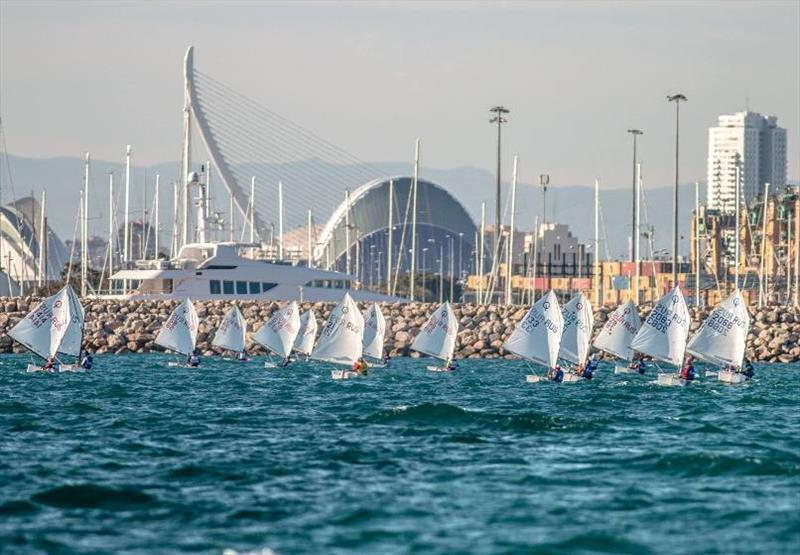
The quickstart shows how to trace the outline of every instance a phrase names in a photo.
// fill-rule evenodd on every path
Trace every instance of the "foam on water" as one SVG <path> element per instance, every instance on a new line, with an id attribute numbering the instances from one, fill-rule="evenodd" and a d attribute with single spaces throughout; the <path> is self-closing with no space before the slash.
<path id="1" fill-rule="evenodd" d="M 282 372 L 265 371 L 258 359 L 247 365 L 206 359 L 200 370 L 166 368 L 167 357 L 156 355 L 97 356 L 96 370 L 83 374 L 25 375 L 25 356 L 0 356 L 0 551 L 32 553 L 124 552 L 129 553 L 364 553 L 663 553 L 718 552 L 787 553 L 800 542 L 800 421 L 797 416 L 799 365 L 760 367 L 756 381 L 733 387 L 704 378 L 687 388 L 664 388 L 651 383 L 652 376 L 614 375 L 612 365 L 602 365 L 596 380 L 563 386 L 525 383 L 526 364 L 509 361 L 469 361 L 451 375 L 426 372 L 426 360 L 394 360 L 392 368 L 375 370 L 365 380 L 330 381 L 330 366 L 299 363 Z"/>

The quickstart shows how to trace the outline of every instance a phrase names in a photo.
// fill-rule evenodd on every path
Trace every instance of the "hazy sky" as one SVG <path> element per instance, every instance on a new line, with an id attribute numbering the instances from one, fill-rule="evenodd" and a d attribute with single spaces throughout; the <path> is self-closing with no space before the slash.
<path id="1" fill-rule="evenodd" d="M 690 99 L 682 108 L 682 181 L 704 180 L 708 129 L 718 114 L 743 110 L 748 100 L 751 110 L 776 115 L 789 132 L 789 178 L 800 179 L 800 2 L 620 3 L 267 3 L 204 2 L 142 3 L 17 2 L 4 0 L 0 4 L 0 108 L 11 153 L 35 157 L 74 156 L 88 150 L 97 158 L 122 159 L 126 142 L 134 145 L 138 165 L 178 159 L 180 133 L 183 53 L 190 43 L 196 46 L 196 67 L 367 161 L 410 160 L 415 136 L 423 139 L 423 165 L 442 168 L 461 166 L 494 167 L 494 134 L 487 109 L 501 103 L 512 110 L 505 137 L 508 174 L 512 152 L 520 154 L 522 179 L 533 182 L 538 173 L 551 173 L 554 185 L 588 183 L 597 175 L 608 188 L 630 183 L 630 126 L 642 127 L 641 151 L 649 186 L 671 183 L 675 108 L 664 97 L 680 90 Z"/>

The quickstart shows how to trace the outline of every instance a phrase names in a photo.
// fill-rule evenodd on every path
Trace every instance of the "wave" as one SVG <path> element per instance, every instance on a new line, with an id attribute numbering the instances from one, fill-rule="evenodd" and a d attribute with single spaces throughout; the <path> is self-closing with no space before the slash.
<path id="1" fill-rule="evenodd" d="M 31 500 L 37 503 L 60 508 L 100 508 L 110 510 L 122 510 L 140 508 L 153 504 L 156 499 L 140 490 L 131 487 L 115 488 L 93 484 L 75 484 L 54 487 L 32 495 Z"/>
<path id="2" fill-rule="evenodd" d="M 800 468 L 800 464 L 795 458 L 788 458 L 782 461 L 773 457 L 733 456 L 727 454 L 709 453 L 679 453 L 681 454 L 649 455 L 632 459 L 629 463 L 629 468 L 638 468 L 670 475 L 691 477 L 704 476 L 748 475 L 755 476 L 795 476 Z"/>

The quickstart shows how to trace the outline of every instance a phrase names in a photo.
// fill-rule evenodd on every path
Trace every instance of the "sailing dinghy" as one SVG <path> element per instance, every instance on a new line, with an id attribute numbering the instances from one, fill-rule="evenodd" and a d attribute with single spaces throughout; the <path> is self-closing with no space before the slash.
<path id="1" fill-rule="evenodd" d="M 615 363 L 615 374 L 639 373 L 638 370 L 630 368 L 626 362 L 633 360 L 634 354 L 631 343 L 641 326 L 641 322 L 636 305 L 629 299 L 625 304 L 620 305 L 608 318 L 593 344 L 595 348 L 615 356 L 620 362 Z"/>
<path id="2" fill-rule="evenodd" d="M 376 367 L 386 367 L 383 363 L 386 322 L 384 316 L 377 303 L 373 303 L 364 315 L 363 356 L 376 360 L 382 361 L 369 366 Z"/>
<path id="3" fill-rule="evenodd" d="M 504 344 L 504 349 L 521 357 L 527 361 L 543 365 L 550 369 L 556 366 L 559 352 L 563 326 L 563 318 L 556 295 L 551 290 L 534 304 L 523 318 L 516 326 L 512 334 Z M 535 383 L 546 379 L 534 374 L 526 375 L 526 382 Z"/>
<path id="4" fill-rule="evenodd" d="M 286 306 L 274 313 L 264 326 L 253 336 L 253 339 L 270 352 L 274 353 L 284 361 L 289 357 L 300 328 L 299 308 L 296 301 L 292 301 Z M 280 366 L 270 360 L 264 363 L 264 368 L 276 368 Z M 288 363 L 281 363 L 282 368 Z"/>
<path id="5" fill-rule="evenodd" d="M 85 316 L 85 312 L 76 293 L 70 285 L 67 290 L 70 308 L 70 320 L 65 334 L 58 349 L 58 354 L 68 355 L 74 358 L 75 364 L 60 364 L 59 372 L 83 372 L 87 370 L 81 365 L 82 344 Z"/>
<path id="6" fill-rule="evenodd" d="M 585 365 L 589 349 L 594 321 L 591 305 L 587 298 L 582 293 L 578 293 L 562 308 L 563 328 L 558 357 L 576 366 Z M 576 373 L 573 366 L 569 371 L 564 373 L 563 382 L 567 383 L 580 381 L 582 377 Z"/>
<path id="7" fill-rule="evenodd" d="M 21 320 L 8 332 L 9 336 L 46 361 L 57 360 L 57 354 L 70 325 L 71 315 L 69 293 L 71 287 L 67 285 L 54 295 L 46 298 L 33 310 Z M 53 372 L 54 370 L 35 363 L 28 363 L 26 372 L 35 372 L 40 371 Z"/>
<path id="8" fill-rule="evenodd" d="M 305 357 L 309 357 L 313 349 L 318 328 L 314 311 L 310 309 L 300 316 L 300 327 L 293 346 L 293 351 Z"/>
<path id="9" fill-rule="evenodd" d="M 750 320 L 748 310 L 739 290 L 737 289 L 709 315 L 687 345 L 687 352 L 700 359 L 712 364 L 722 367 L 717 374 L 718 380 L 725 383 L 738 384 L 746 380 L 746 375 L 738 371 L 741 367 L 746 347 L 746 341 L 749 330 Z"/>
<path id="10" fill-rule="evenodd" d="M 198 317 L 195 309 L 190 299 L 186 297 L 173 311 L 156 336 L 155 343 L 171 351 L 188 357 L 195 352 L 198 327 Z M 176 361 L 167 363 L 172 367 L 190 367 L 185 362 Z"/>
<path id="11" fill-rule="evenodd" d="M 673 290 L 662 297 L 650 313 L 631 344 L 632 349 L 658 360 L 680 367 L 683 363 L 689 327 L 689 311 L 678 285 Z M 658 373 L 658 385 L 687 385 L 687 381 L 681 378 L 678 373 Z"/>
<path id="12" fill-rule="evenodd" d="M 216 332 L 212 341 L 212 346 L 236 353 L 238 361 L 247 361 L 245 350 L 245 344 L 246 322 L 238 306 L 234 304 L 226 313 Z"/>
<path id="13" fill-rule="evenodd" d="M 427 320 L 412 343 L 411 349 L 445 361 L 443 367 L 428 365 L 427 370 L 436 372 L 449 371 L 455 369 L 452 365 L 456 339 L 459 325 L 455 315 L 449 302 L 445 302 Z"/>
<path id="14" fill-rule="evenodd" d="M 363 317 L 349 293 L 345 293 L 344 298 L 333 310 L 323 328 L 318 342 L 311 354 L 312 359 L 346 366 L 351 368 L 362 356 L 363 346 L 362 342 L 364 323 Z M 359 373 L 346 369 L 332 371 L 330 376 L 334 379 L 346 379 L 360 377 Z"/>

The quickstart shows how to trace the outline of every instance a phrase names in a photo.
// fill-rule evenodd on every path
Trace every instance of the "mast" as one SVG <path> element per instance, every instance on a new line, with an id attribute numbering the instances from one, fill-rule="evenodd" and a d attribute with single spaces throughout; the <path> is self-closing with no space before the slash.
<path id="1" fill-rule="evenodd" d="M 741 203 L 740 196 L 740 191 L 741 169 L 740 162 L 737 154 L 737 159 L 735 169 L 735 218 L 734 261 L 735 269 L 734 267 L 735 290 L 737 290 L 739 286 L 740 245 L 740 207 Z"/>
<path id="2" fill-rule="evenodd" d="M 83 188 L 79 191 L 79 212 L 78 217 L 81 239 L 81 250 L 80 277 L 81 287 L 80 285 L 81 295 L 85 295 L 86 272 L 85 259 L 85 251 L 83 251 L 85 240 L 84 234 L 85 214 L 85 192 Z"/>
<path id="3" fill-rule="evenodd" d="M 388 233 L 387 248 L 388 252 L 387 257 L 387 295 L 392 295 L 392 273 L 393 259 L 392 255 L 393 251 L 393 209 L 394 183 L 392 178 L 389 181 L 388 217 Z"/>
<path id="4" fill-rule="evenodd" d="M 235 232 L 234 219 L 234 201 L 232 193 L 229 198 L 229 241 L 232 242 L 234 241 Z"/>
<path id="5" fill-rule="evenodd" d="M 45 246 L 47 242 L 46 231 L 46 220 L 45 216 L 46 208 L 46 191 L 42 191 L 42 195 L 40 219 L 39 240 L 39 269 L 38 286 L 41 287 L 44 283 L 46 277 L 44 273 L 45 263 Z M 83 207 L 83 203 L 81 201 L 81 211 Z"/>
<path id="6" fill-rule="evenodd" d="M 513 242 L 514 238 L 515 210 L 515 203 L 517 183 L 518 155 L 515 155 L 513 161 L 512 185 L 511 196 L 511 208 L 509 234 L 507 246 L 507 254 L 506 261 L 507 265 L 506 272 L 506 304 L 509 305 L 513 304 L 512 293 L 513 295 L 512 280 Z"/>
<path id="7" fill-rule="evenodd" d="M 129 227 L 129 211 L 130 189 L 130 179 L 131 145 L 126 145 L 126 152 L 125 186 L 124 201 L 124 234 L 123 257 L 123 267 L 126 268 L 130 258 L 130 253 L 129 248 L 130 244 Z M 128 280 L 123 280 L 123 294 L 127 293 Z"/>
<path id="8" fill-rule="evenodd" d="M 179 209 L 180 197 L 179 181 L 175 181 L 173 184 L 173 216 L 172 221 L 171 244 L 170 251 L 171 249 L 171 258 L 176 258 L 179 251 L 178 246 Z"/>
<path id="9" fill-rule="evenodd" d="M 478 287 L 479 293 L 479 297 L 478 302 L 482 304 L 484 301 L 484 292 L 483 288 L 484 270 L 485 242 L 486 207 L 485 201 L 481 201 L 481 220 L 480 227 L 479 250 L 479 259 L 478 263 L 479 283 Z"/>
<path id="10" fill-rule="evenodd" d="M 345 260 L 345 273 L 349 275 L 351 270 L 350 241 L 350 222 L 349 218 L 350 214 L 350 193 L 348 188 L 345 193 L 345 243 L 346 247 Z"/>
<path id="11" fill-rule="evenodd" d="M 666 97 L 668 101 L 675 102 L 676 109 L 675 140 L 674 186 L 673 195 L 673 238 L 672 267 L 672 288 L 678 286 L 678 272 L 677 263 L 678 259 L 679 233 L 678 229 L 679 211 L 679 111 L 680 101 L 687 101 L 687 97 L 680 93 Z"/>
<path id="12" fill-rule="evenodd" d="M 762 226 L 761 249 L 759 276 L 759 294 L 758 307 L 761 308 L 764 306 L 764 298 L 766 294 L 765 275 L 766 241 L 767 243 L 766 231 L 767 227 L 766 223 L 767 219 L 767 211 L 768 201 L 769 183 L 764 183 L 764 194 L 762 214 Z"/>
<path id="13" fill-rule="evenodd" d="M 205 218 L 208 220 L 211 216 L 212 211 L 211 208 L 211 193 L 210 189 L 211 183 L 211 161 L 207 159 L 206 164 L 205 195 Z"/>
<path id="14" fill-rule="evenodd" d="M 413 302 L 415 295 L 416 252 L 417 234 L 417 207 L 418 185 L 419 159 L 420 140 L 417 138 L 415 144 L 414 167 L 412 199 L 412 226 L 411 249 L 410 280 L 409 297 Z"/>
<path id="15" fill-rule="evenodd" d="M 538 236 L 539 222 L 538 215 L 535 217 L 533 238 L 532 255 L 531 265 L 532 265 L 531 279 L 529 283 L 529 301 L 531 305 L 535 302 L 536 287 L 535 283 L 537 275 L 537 258 Z"/>
<path id="16" fill-rule="evenodd" d="M 312 267 L 312 211 L 309 209 L 307 212 L 307 254 L 308 260 L 307 267 L 310 268 Z"/>
<path id="17" fill-rule="evenodd" d="M 112 289 L 111 280 L 111 276 L 114 272 L 114 235 L 114 184 L 113 173 L 109 171 L 109 191 L 108 232 L 108 249 L 109 271 L 108 289 L 110 294 Z"/>
<path id="18" fill-rule="evenodd" d="M 283 261 L 283 236 L 284 232 L 283 223 L 284 218 L 283 209 L 283 192 L 282 181 L 279 180 L 278 185 L 278 203 L 279 215 L 278 238 L 278 259 Z"/>
<path id="19" fill-rule="evenodd" d="M 85 156 L 84 179 L 84 186 L 82 192 L 82 200 L 81 237 L 82 241 L 81 245 L 81 286 L 80 288 L 82 297 L 86 295 L 86 283 L 88 272 L 88 233 L 89 183 L 90 161 L 90 154 L 88 151 Z"/>
<path id="20" fill-rule="evenodd" d="M 601 306 L 601 285 L 602 277 L 599 270 L 599 185 L 599 179 L 595 179 L 594 196 L 594 256 L 593 265 L 595 306 Z"/>
<path id="21" fill-rule="evenodd" d="M 160 175 L 156 173 L 155 179 L 154 202 L 154 222 L 155 226 L 154 245 L 154 259 L 158 261 L 159 255 L 159 238 L 160 232 L 159 209 L 160 183 Z"/>
<path id="22" fill-rule="evenodd" d="M 695 305 L 698 309 L 700 306 L 700 241 L 699 226 L 700 222 L 699 209 L 699 182 L 695 182 L 695 223 L 694 227 L 695 259 Z"/>
<path id="23" fill-rule="evenodd" d="M 190 201 L 188 191 L 189 183 L 188 179 L 191 166 L 191 118 L 190 83 L 190 74 L 192 63 L 192 47 L 187 49 L 184 62 L 184 95 L 183 118 L 181 168 L 181 174 L 180 178 L 181 188 L 185 196 L 183 204 L 183 216 L 181 238 L 180 242 L 181 246 L 187 242 L 188 238 L 188 206 Z"/>

